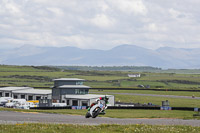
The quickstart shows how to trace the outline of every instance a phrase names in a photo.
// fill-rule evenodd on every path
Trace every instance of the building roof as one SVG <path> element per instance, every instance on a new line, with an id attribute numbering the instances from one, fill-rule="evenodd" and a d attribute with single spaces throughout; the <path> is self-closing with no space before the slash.
<path id="1" fill-rule="evenodd" d="M 30 87 L 2 87 L 1 89 L 0 87 L 0 91 L 10 91 L 21 90 L 25 90 L 34 89 Z"/>
<path id="2" fill-rule="evenodd" d="M 61 86 L 56 87 L 59 88 L 63 88 L 74 89 L 78 88 L 76 89 L 83 89 L 81 88 L 86 89 L 92 88 L 91 87 L 83 85 L 63 85 Z"/>
<path id="3" fill-rule="evenodd" d="M 13 93 L 27 94 L 37 94 L 35 95 L 40 94 L 45 94 L 43 95 L 48 94 L 52 94 L 52 90 L 38 89 L 29 89 L 25 90 L 21 90 L 13 91 Z"/>
<path id="4" fill-rule="evenodd" d="M 86 81 L 84 79 L 72 78 L 61 78 L 57 79 L 53 79 L 53 81 Z"/>
<path id="5" fill-rule="evenodd" d="M 83 95 L 65 95 L 65 98 L 76 99 L 96 99 L 100 97 L 106 97 L 104 96 L 110 97 L 113 95 L 101 95 L 89 94 L 85 94 Z"/>

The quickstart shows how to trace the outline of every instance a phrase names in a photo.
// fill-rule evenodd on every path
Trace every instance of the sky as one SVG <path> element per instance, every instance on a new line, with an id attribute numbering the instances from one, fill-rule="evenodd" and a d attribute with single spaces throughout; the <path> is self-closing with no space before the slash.
<path id="1" fill-rule="evenodd" d="M 14 48 L 26 45 L 32 45 L 44 47 L 57 47 L 72 46 L 84 49 L 100 49 L 105 50 L 110 49 L 119 45 L 126 44 L 135 45 L 151 49 L 156 49 L 160 47 L 191 48 L 200 48 L 200 0 L 0 0 L 0 49 L 9 48 Z"/>

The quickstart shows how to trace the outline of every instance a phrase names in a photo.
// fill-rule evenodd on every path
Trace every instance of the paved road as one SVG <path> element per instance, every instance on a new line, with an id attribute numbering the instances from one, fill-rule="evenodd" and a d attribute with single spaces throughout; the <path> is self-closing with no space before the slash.
<path id="1" fill-rule="evenodd" d="M 90 125 L 109 124 L 123 124 L 121 125 L 130 124 L 141 124 L 160 125 L 185 125 L 200 126 L 200 120 L 192 120 L 172 119 L 124 119 L 112 118 L 108 118 L 98 117 L 94 119 L 92 118 L 87 119 L 83 116 L 73 115 L 51 114 L 45 113 L 26 113 L 7 111 L 0 111 L 0 124 L 5 124 L 10 123 L 8 124 L 22 123 L 26 122 L 27 123 L 56 123 L 75 124 Z"/>
<path id="2" fill-rule="evenodd" d="M 113 94 L 128 95 L 133 95 L 142 96 L 146 96 L 161 97 L 173 98 L 177 98 L 192 99 L 200 99 L 200 97 L 191 98 L 193 97 L 191 96 L 183 96 L 169 95 L 164 95 L 150 94 L 146 94 L 132 93 L 121 93 L 107 92 L 89 92 L 95 94 L 95 93 L 99 93 L 103 94 L 101 93 L 109 94 Z"/>

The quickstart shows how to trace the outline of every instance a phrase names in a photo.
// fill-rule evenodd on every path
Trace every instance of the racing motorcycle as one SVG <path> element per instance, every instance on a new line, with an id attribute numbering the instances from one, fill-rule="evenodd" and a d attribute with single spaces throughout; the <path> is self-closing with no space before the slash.
<path id="1" fill-rule="evenodd" d="M 104 100 L 99 100 L 98 99 L 97 104 L 93 105 L 93 104 L 88 108 L 88 112 L 86 113 L 85 118 L 89 118 L 90 117 L 95 118 L 99 115 L 101 114 L 102 115 L 106 114 L 105 113 L 106 108 L 107 110 L 108 98 L 106 97 L 105 96 Z"/>

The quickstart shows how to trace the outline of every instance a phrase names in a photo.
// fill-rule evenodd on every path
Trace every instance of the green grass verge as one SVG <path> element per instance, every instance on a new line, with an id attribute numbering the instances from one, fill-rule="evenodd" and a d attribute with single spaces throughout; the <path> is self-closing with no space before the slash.
<path id="1" fill-rule="evenodd" d="M 160 110 L 147 110 L 129 109 L 107 109 L 105 115 L 99 115 L 99 117 L 103 117 L 118 118 L 170 118 L 187 119 L 200 119 L 200 117 L 193 117 L 193 114 L 197 114 L 196 112 L 192 111 L 184 111 L 172 110 L 168 111 Z M 50 113 L 65 114 L 76 115 L 80 115 L 84 116 L 86 114 L 87 110 L 75 110 L 67 109 L 49 110 L 30 110 L 14 109 L 4 108 L 0 108 L 0 111 L 9 111 L 26 112 L 31 112 L 46 113 Z"/>
<path id="2" fill-rule="evenodd" d="M 115 132 L 119 132 L 132 133 L 130 132 L 139 133 L 170 133 L 179 133 L 177 132 L 186 133 L 195 133 L 199 132 L 200 128 L 200 127 L 184 126 L 165 126 L 145 125 L 138 124 L 134 125 L 118 125 L 114 124 L 112 125 L 104 124 L 95 126 L 85 125 L 80 125 L 60 124 L 40 124 L 32 123 L 26 124 L 28 123 L 24 123 L 22 124 L 6 124 L 8 125 L 2 124 L 0 126 L 0 132 L 3 133 L 28 133 L 33 133 L 37 132 L 44 133 L 80 133 L 78 132 L 85 133 L 97 133 L 95 132 L 102 133 L 100 132 L 106 133 Z"/>
<path id="3" fill-rule="evenodd" d="M 141 96 L 127 95 L 113 94 L 115 97 L 115 101 L 125 102 L 140 103 L 151 103 L 157 105 L 162 105 L 162 101 L 164 101 L 168 100 L 170 104 L 171 107 L 200 107 L 200 100 L 198 99 L 192 99 L 176 98 L 162 97 L 146 96 Z"/>
<path id="4" fill-rule="evenodd" d="M 172 110 L 166 111 L 168 110 L 144 110 L 130 109 L 112 110 L 111 109 L 109 110 L 110 109 L 106 110 L 106 114 L 105 117 L 118 118 L 169 118 L 186 119 L 200 119 L 197 117 L 193 117 L 193 114 L 196 114 L 196 112 L 190 111 L 184 111 Z"/>
<path id="5" fill-rule="evenodd" d="M 105 90 L 101 91 L 95 90 L 89 90 L 89 92 L 91 92 L 96 93 L 94 92 L 102 93 L 100 92 L 104 93 L 108 92 L 110 93 L 114 92 L 112 93 L 131 93 L 146 94 L 151 94 L 164 95 L 168 95 L 183 96 L 190 96 L 192 97 L 193 95 L 197 97 L 200 97 L 200 92 L 196 92 L 180 91 L 166 91 L 168 90 L 164 91 L 158 91 L 142 90 Z"/>
<path id="6" fill-rule="evenodd" d="M 159 97 L 155 96 L 141 96 L 133 95 L 119 94 L 115 94 L 109 93 L 106 95 L 114 95 L 115 97 L 115 101 L 120 102 L 137 103 L 145 104 L 150 103 L 151 103 L 155 105 L 160 105 L 160 106 L 162 105 L 162 101 L 164 101 L 168 100 L 169 102 L 171 107 L 199 107 L 200 109 L 200 99 L 193 99 L 177 98 L 163 97 L 157 96 Z M 104 94 L 105 96 L 106 92 L 105 93 L 101 92 L 103 93 L 97 93 L 100 94 Z"/>

